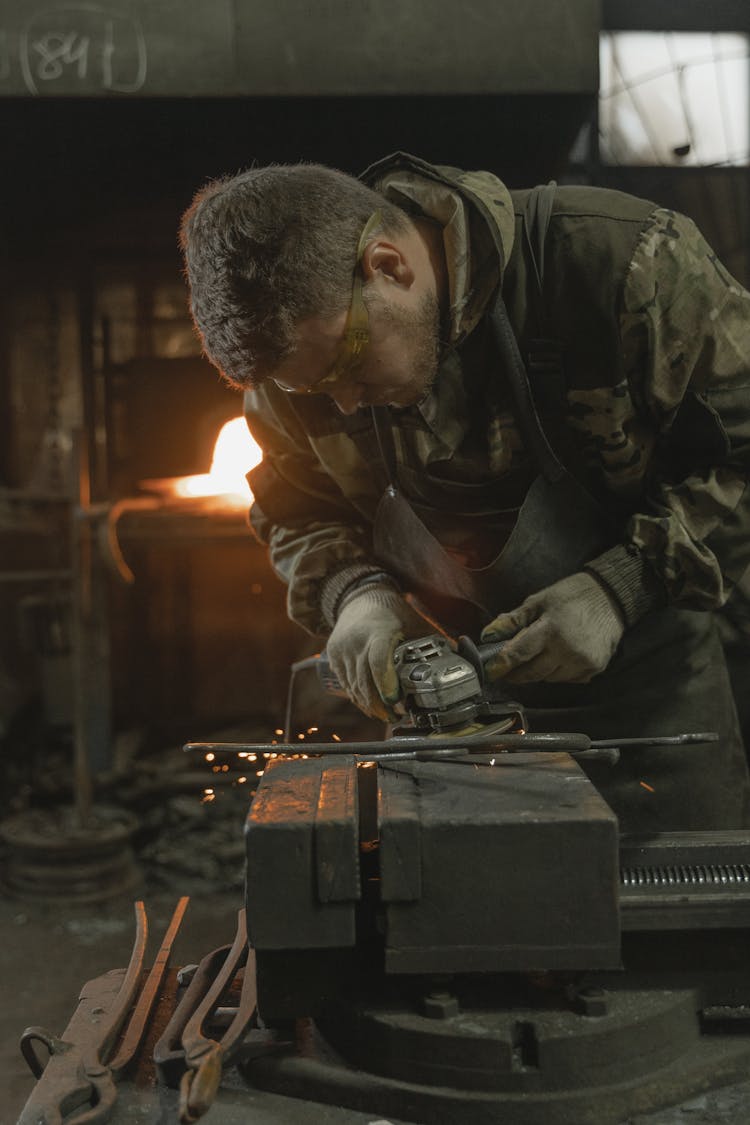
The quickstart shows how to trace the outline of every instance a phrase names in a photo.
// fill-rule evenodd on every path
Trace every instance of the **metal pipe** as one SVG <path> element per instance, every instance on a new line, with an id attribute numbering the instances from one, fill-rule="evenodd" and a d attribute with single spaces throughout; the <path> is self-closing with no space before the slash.
<path id="1" fill-rule="evenodd" d="M 422 752 L 450 749 L 522 752 L 528 751 L 573 752 L 592 749 L 592 741 L 587 735 L 580 733 L 516 733 L 488 734 L 478 732 L 469 735 L 445 736 L 396 737 L 386 740 L 343 743 L 323 742 L 301 742 L 296 744 L 276 743 L 188 743 L 182 748 L 187 752 L 205 752 L 275 754 L 286 756 L 294 745 L 296 752 L 312 755 L 383 755 L 384 760 L 397 751 Z"/>

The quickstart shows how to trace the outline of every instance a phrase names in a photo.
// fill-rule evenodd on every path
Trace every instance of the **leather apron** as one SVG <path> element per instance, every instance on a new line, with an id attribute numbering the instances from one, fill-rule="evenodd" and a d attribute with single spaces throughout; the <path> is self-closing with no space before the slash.
<path id="1" fill-rule="evenodd" d="M 530 729 L 537 731 L 582 731 L 595 738 L 626 737 L 717 730 L 721 741 L 696 746 L 624 750 L 618 767 L 587 764 L 586 772 L 619 817 L 621 832 L 735 829 L 750 823 L 750 784 L 729 678 L 712 614 L 667 607 L 653 612 L 628 631 L 608 668 L 587 684 L 497 685 L 525 706 Z M 400 488 L 400 474 L 387 407 L 373 407 L 373 422 L 389 482 L 377 509 L 372 538 L 377 559 L 449 632 L 475 635 L 499 613 L 515 608 L 529 595 L 573 573 L 622 538 L 612 517 L 561 463 L 552 448 L 537 413 L 529 379 L 500 294 L 490 315 L 493 333 L 514 399 L 518 425 L 539 472 L 524 499 L 501 554 L 481 570 L 466 568 L 443 548 Z"/>

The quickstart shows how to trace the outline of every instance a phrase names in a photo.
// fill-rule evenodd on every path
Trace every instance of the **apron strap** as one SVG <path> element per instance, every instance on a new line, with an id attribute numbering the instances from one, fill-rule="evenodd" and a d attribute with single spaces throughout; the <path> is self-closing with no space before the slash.
<path id="1" fill-rule="evenodd" d="M 387 489 L 391 494 L 395 493 L 398 479 L 398 467 L 394 436 L 392 429 L 391 417 L 387 405 L 372 405 L 371 412 L 373 425 L 382 462 L 386 469 L 388 480 Z"/>
<path id="2" fill-rule="evenodd" d="M 526 364 L 534 400 L 549 442 L 570 471 L 575 467 L 583 471 L 580 446 L 570 429 L 567 419 L 567 403 L 563 345 L 559 338 L 553 338 L 549 322 L 549 307 L 544 295 L 545 269 L 545 250 L 557 186 L 555 181 L 533 188 L 528 194 L 522 217 L 523 233 L 529 253 L 532 283 L 530 290 L 537 334 L 527 343 Z"/>
<path id="3" fill-rule="evenodd" d="M 509 320 L 501 292 L 498 292 L 489 318 L 494 337 L 500 353 L 516 407 L 519 425 L 528 448 L 534 457 L 540 472 L 551 484 L 560 479 L 566 474 L 566 470 L 558 459 L 547 438 L 536 408 L 527 371 L 522 359 L 516 338 Z M 398 476 L 396 448 L 388 406 L 371 406 L 371 414 L 379 451 L 388 476 L 388 489 L 392 492 L 396 490 Z"/>
<path id="4" fill-rule="evenodd" d="M 534 457 L 541 473 L 551 484 L 565 475 L 566 471 L 550 445 L 539 417 L 532 392 L 528 374 L 521 355 L 516 338 L 509 320 L 502 295 L 499 290 L 490 314 L 490 323 L 517 410 L 517 420 L 528 448 Z"/>
<path id="5" fill-rule="evenodd" d="M 557 186 L 556 181 L 551 181 L 547 184 L 538 186 L 532 189 L 528 195 L 523 215 L 523 228 L 525 237 L 530 250 L 537 291 L 540 302 L 540 309 L 544 309 L 543 294 L 543 287 L 545 267 L 545 246 L 547 233 L 552 214 L 555 194 Z"/>
<path id="6" fill-rule="evenodd" d="M 524 237 L 529 250 L 534 284 L 533 289 L 537 335 L 528 342 L 527 365 L 535 401 L 549 432 L 549 423 L 552 423 L 552 442 L 555 447 L 560 448 L 554 437 L 565 416 L 565 386 L 562 343 L 549 336 L 548 309 L 544 298 L 545 256 L 546 239 L 552 214 L 557 185 L 555 181 L 531 189 L 527 198 L 522 217 Z"/>
<path id="7" fill-rule="evenodd" d="M 566 471 L 549 442 L 540 419 L 526 366 L 521 355 L 516 337 L 509 320 L 502 295 L 499 289 L 489 317 L 494 337 L 502 359 L 518 414 L 518 422 L 528 447 L 545 479 L 552 483 L 562 478 Z M 553 206 L 556 185 L 554 181 L 532 190 L 524 217 L 524 229 L 530 246 L 539 299 L 541 303 L 544 271 L 544 244 Z M 388 406 L 372 406 L 371 413 L 379 450 L 388 475 L 388 488 L 394 492 L 398 479 L 396 450 Z M 533 341 L 531 346 L 540 345 L 537 352 L 530 357 L 535 376 L 542 371 L 562 378 L 560 346 L 546 341 Z"/>

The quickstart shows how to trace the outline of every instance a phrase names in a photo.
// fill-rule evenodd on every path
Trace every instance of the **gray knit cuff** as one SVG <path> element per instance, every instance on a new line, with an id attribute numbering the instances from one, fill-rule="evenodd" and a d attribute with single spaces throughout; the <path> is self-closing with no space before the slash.
<path id="1" fill-rule="evenodd" d="M 627 626 L 632 626 L 651 610 L 666 604 L 666 593 L 650 564 L 634 544 L 620 544 L 610 549 L 586 565 L 583 569 L 599 579 L 617 602 Z"/>
<path id="2" fill-rule="evenodd" d="M 374 564 L 358 563 L 347 567 L 328 577 L 323 584 L 320 597 L 320 605 L 321 613 L 330 630 L 334 627 L 342 601 L 347 596 L 362 585 L 381 584 L 396 587 L 396 581 Z"/>

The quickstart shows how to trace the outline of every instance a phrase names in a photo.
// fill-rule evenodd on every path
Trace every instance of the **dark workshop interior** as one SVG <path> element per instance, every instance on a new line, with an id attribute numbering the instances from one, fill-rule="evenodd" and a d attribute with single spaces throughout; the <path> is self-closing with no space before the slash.
<path id="1" fill-rule="evenodd" d="M 205 181 L 256 164 L 314 161 L 355 174 L 389 152 L 404 151 L 437 163 L 495 172 L 511 189 L 555 181 L 618 188 L 690 215 L 739 284 L 750 285 L 750 14 L 742 0 L 634 0 L 484 1 L 459 16 L 447 2 L 377 5 L 262 3 L 258 0 L 124 0 L 116 5 L 0 3 L 0 135 L 5 156 L 0 217 L 0 962 L 0 1125 L 15 1123 L 36 1082 L 17 1046 L 28 1025 L 62 1034 L 85 981 L 128 963 L 134 933 L 133 900 L 145 900 L 154 942 L 164 931 L 180 895 L 192 898 L 171 956 L 176 968 L 231 940 L 246 890 L 244 821 L 265 760 L 183 752 L 185 742 L 277 742 L 383 738 L 383 726 L 324 693 L 310 671 L 297 676 L 291 719 L 286 717 L 290 666 L 319 651 L 325 639 L 307 635 L 287 619 L 284 588 L 248 527 L 244 473 L 255 463 L 244 422 L 232 430 L 241 446 L 231 485 L 206 483 L 221 428 L 241 416 L 241 401 L 204 357 L 191 323 L 177 239 L 180 216 Z M 408 1099 L 340 1109 L 336 1099 L 250 1092 L 232 1083 L 208 1121 L 314 1122 L 493 1121 L 535 1125 L 533 1115 L 464 1117 L 460 1108 L 411 1117 Z M 704 35 L 725 131 L 707 128 L 720 148 L 700 154 L 700 127 L 687 108 L 675 127 L 664 95 L 639 80 L 623 39 L 645 33 L 660 38 L 683 106 L 691 106 L 676 35 Z M 629 1101 L 628 1122 L 668 1124 L 750 1121 L 750 1082 L 738 1082 L 727 1063 L 727 1077 L 685 1085 L 656 1101 Z M 727 645 L 736 649 L 735 692 L 746 732 L 750 723 L 750 624 L 726 620 Z M 127 1078 L 112 1121 L 177 1121 L 176 1101 L 135 1101 Z M 514 1055 L 533 1068 L 536 1039 L 519 1023 Z M 273 880 L 281 912 L 296 878 L 281 862 Z M 735 1003 L 734 1038 L 750 1037 L 750 1000 Z M 728 931 L 727 963 L 735 961 L 750 924 L 745 905 L 745 930 Z M 338 966 L 310 954 L 308 972 L 332 978 Z M 656 964 L 668 962 L 668 934 L 660 934 Z M 595 1116 L 550 1116 L 549 1122 L 595 1121 Z M 680 1035 L 664 1014 L 664 1035 Z M 629 100 L 619 117 L 614 98 Z"/>

